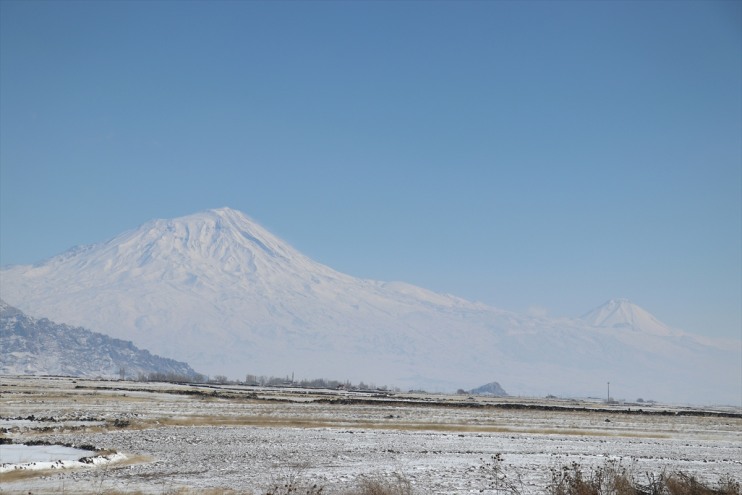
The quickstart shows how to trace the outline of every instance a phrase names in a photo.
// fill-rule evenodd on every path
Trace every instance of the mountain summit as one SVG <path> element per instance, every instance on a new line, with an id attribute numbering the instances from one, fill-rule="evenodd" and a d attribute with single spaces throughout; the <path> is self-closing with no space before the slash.
<path id="1" fill-rule="evenodd" d="M 629 303 L 613 302 L 579 319 L 536 318 L 437 293 L 400 282 L 384 282 L 354 278 L 313 261 L 238 211 L 222 208 L 168 220 L 154 220 L 100 244 L 78 247 L 33 266 L 11 266 L 0 271 L 3 298 L 26 313 L 104 332 L 170 358 L 186 361 L 200 371 L 239 379 L 247 374 L 339 379 L 445 391 L 471 387 L 494 378 L 515 395 L 600 395 L 606 380 L 629 396 L 689 402 L 739 402 L 739 366 L 735 352 L 709 347 L 687 337 L 665 332 L 651 315 Z"/>
<path id="2" fill-rule="evenodd" d="M 46 262 L 46 266 L 68 266 L 70 258 L 85 262 L 77 268 L 96 269 L 113 276 L 128 277 L 132 275 L 159 276 L 171 282 L 184 282 L 192 284 L 202 281 L 199 277 L 209 277 L 216 274 L 236 280 L 256 275 L 260 271 L 269 271 L 278 266 L 288 270 L 303 271 L 313 264 L 310 260 L 274 236 L 240 212 L 227 208 L 221 208 L 170 220 L 156 220 L 146 223 L 136 230 L 126 232 L 103 244 L 75 248 Z"/>
<path id="3" fill-rule="evenodd" d="M 620 329 L 626 329 L 664 336 L 679 335 L 682 333 L 672 329 L 657 319 L 647 311 L 637 305 L 632 303 L 627 299 L 613 299 L 594 309 L 581 317 L 584 320 L 597 327 Z"/>

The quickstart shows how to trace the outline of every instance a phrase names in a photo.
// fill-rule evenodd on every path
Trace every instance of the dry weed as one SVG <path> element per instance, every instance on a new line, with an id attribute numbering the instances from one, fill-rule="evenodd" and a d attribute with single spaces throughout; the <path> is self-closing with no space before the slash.
<path id="1" fill-rule="evenodd" d="M 547 493 L 551 495 L 742 495 L 739 482 L 730 477 L 725 477 L 719 480 L 716 488 L 712 488 L 699 480 L 694 476 L 682 472 L 664 473 L 657 475 L 647 473 L 647 484 L 638 483 L 631 470 L 616 461 L 609 461 L 603 466 L 592 468 L 587 472 L 583 472 L 582 466 L 575 462 L 560 469 L 552 469 L 552 477 L 551 482 L 547 489 Z"/>
<path id="2" fill-rule="evenodd" d="M 360 478 L 359 483 L 360 486 L 354 491 L 350 495 L 413 495 L 413 490 L 411 482 L 405 477 L 398 473 L 394 473 L 390 478 L 378 476 L 364 477 Z"/>

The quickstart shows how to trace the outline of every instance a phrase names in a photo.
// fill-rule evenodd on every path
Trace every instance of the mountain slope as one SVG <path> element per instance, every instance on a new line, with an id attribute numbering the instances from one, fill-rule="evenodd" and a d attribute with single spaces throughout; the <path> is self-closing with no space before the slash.
<path id="1" fill-rule="evenodd" d="M 187 364 L 153 355 L 147 351 L 138 349 L 131 343 L 87 330 L 54 323 L 46 319 L 31 318 L 19 310 L 0 300 L 0 374 L 61 375 L 99 377 L 120 377 L 123 370 L 125 376 L 132 377 L 153 372 L 193 377 L 196 373 Z"/>
<path id="2" fill-rule="evenodd" d="M 319 377 L 439 390 L 465 389 L 495 378 L 513 394 L 599 395 L 608 380 L 620 394 L 622 382 L 627 396 L 684 401 L 740 402 L 736 354 L 708 347 L 679 335 L 664 335 L 642 327 L 633 333 L 598 320 L 533 318 L 397 282 L 387 283 L 353 278 L 307 258 L 239 212 L 224 208 L 169 220 L 155 220 L 100 244 L 76 248 L 36 265 L 4 268 L 0 274 L 3 297 L 23 310 L 74 325 L 105 331 L 165 356 L 185 360 L 205 372 L 239 378 L 248 373 L 282 376 L 293 372 L 299 377 Z"/>

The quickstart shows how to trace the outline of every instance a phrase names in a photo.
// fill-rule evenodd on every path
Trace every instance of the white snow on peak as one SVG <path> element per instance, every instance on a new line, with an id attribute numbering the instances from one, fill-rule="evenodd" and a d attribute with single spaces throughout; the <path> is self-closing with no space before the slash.
<path id="1" fill-rule="evenodd" d="M 155 220 L 130 233 L 125 239 L 117 238 L 112 241 L 115 245 L 124 241 L 128 243 L 137 241 L 140 247 L 145 247 L 152 251 L 157 250 L 160 255 L 186 252 L 197 259 L 210 258 L 226 261 L 231 256 L 243 261 L 247 258 L 258 256 L 280 257 L 289 260 L 298 260 L 304 257 L 241 212 L 225 208 L 220 208 L 169 220 Z"/>
<path id="2" fill-rule="evenodd" d="M 625 329 L 663 336 L 678 335 L 682 333 L 672 329 L 657 319 L 644 309 L 625 298 L 619 299 L 612 299 L 582 316 L 582 319 L 597 327 L 621 329 Z"/>

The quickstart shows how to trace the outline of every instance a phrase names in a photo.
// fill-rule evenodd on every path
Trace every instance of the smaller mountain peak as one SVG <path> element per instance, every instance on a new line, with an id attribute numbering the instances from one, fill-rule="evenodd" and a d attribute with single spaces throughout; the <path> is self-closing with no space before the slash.
<path id="1" fill-rule="evenodd" d="M 469 394 L 476 395 L 483 395 L 501 397 L 505 397 L 509 395 L 501 386 L 498 382 L 492 382 L 471 390 Z"/>
<path id="2" fill-rule="evenodd" d="M 626 298 L 618 298 L 610 300 L 582 316 L 581 319 L 586 321 L 596 327 L 633 330 L 658 335 L 671 335 L 675 333 L 668 326 L 661 322 L 646 310 L 635 304 Z"/>

